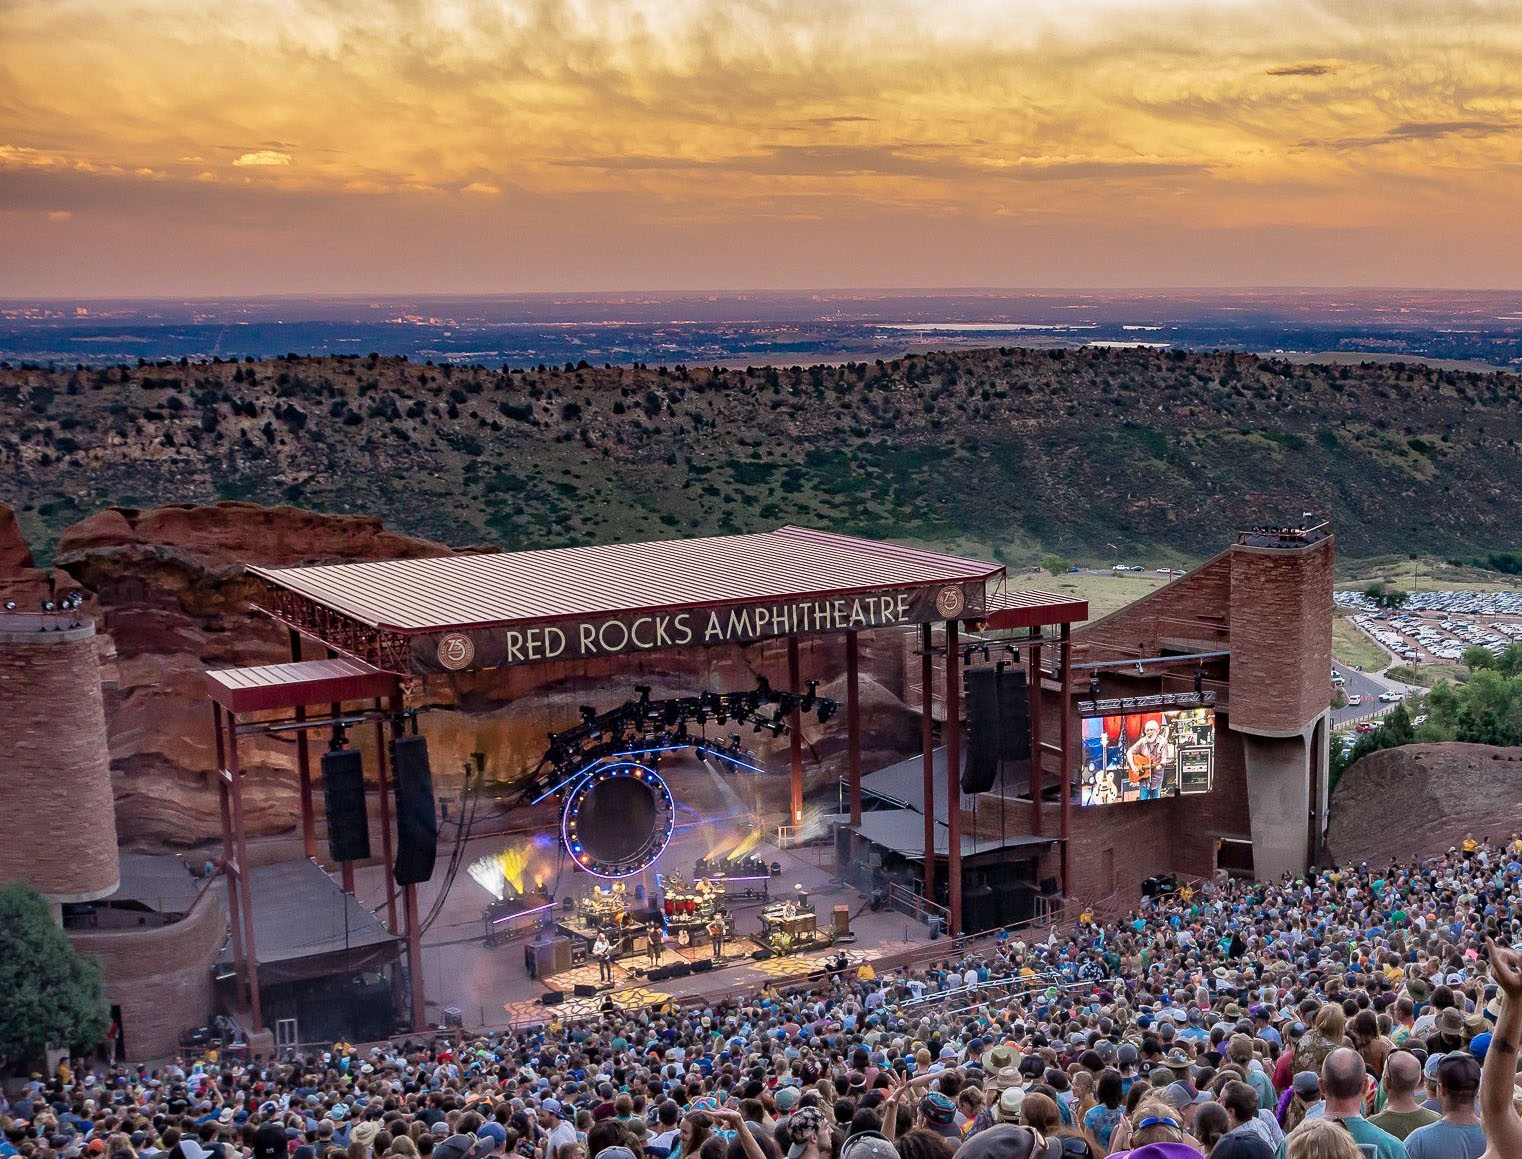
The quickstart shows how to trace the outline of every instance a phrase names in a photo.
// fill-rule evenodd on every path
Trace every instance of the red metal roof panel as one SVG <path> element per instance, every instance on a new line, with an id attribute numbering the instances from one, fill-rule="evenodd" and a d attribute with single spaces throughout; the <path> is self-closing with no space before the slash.
<path id="1" fill-rule="evenodd" d="M 313 704 L 386 698 L 400 691 L 397 675 L 348 658 L 336 658 L 210 671 L 205 673 L 208 695 L 233 713 L 241 713 L 287 709 Z"/>
<path id="2" fill-rule="evenodd" d="M 1002 573 L 1000 565 L 797 527 L 784 527 L 772 532 L 692 539 L 278 569 L 249 569 L 268 581 L 369 626 L 397 632 L 418 632 L 607 614 L 856 593 L 882 589 L 987 580 Z"/>
<path id="3" fill-rule="evenodd" d="M 1052 624 L 1084 622 L 1088 619 L 1088 604 L 1086 600 L 1034 590 L 993 592 L 989 597 L 987 614 L 984 618 L 985 626 L 991 630 L 1037 627 Z"/>

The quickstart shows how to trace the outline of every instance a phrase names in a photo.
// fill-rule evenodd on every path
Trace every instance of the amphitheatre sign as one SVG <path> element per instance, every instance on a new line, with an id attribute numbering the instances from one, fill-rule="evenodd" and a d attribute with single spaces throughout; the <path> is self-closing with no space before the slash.
<path id="1" fill-rule="evenodd" d="M 547 661 L 570 661 L 680 647 L 744 644 L 782 636 L 828 634 L 980 617 L 985 607 L 984 583 L 980 582 L 884 589 L 847 595 L 656 610 L 599 617 L 424 634 L 411 636 L 411 660 L 414 673 L 428 674 Z"/>

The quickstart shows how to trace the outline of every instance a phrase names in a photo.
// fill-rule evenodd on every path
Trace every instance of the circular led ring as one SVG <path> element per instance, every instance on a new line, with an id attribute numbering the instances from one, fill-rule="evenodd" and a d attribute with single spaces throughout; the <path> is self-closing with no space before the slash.
<path id="1" fill-rule="evenodd" d="M 675 817 L 674 802 L 666 783 L 652 767 L 628 761 L 601 765 L 577 782 L 566 796 L 562 809 L 561 825 L 563 845 L 578 867 L 596 876 L 609 879 L 624 878 L 638 873 L 657 859 L 667 846 L 673 832 Z M 644 785 L 653 799 L 657 815 L 648 840 L 628 857 L 615 861 L 597 856 L 584 845 L 580 822 L 581 812 L 597 788 L 609 782 L 622 779 L 634 780 Z"/>

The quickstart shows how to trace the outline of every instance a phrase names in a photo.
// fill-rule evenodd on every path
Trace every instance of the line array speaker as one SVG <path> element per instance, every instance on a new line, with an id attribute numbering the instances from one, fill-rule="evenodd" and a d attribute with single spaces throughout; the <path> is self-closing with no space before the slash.
<path id="1" fill-rule="evenodd" d="M 354 750 L 340 749 L 322 753 L 321 767 L 330 859 L 341 862 L 366 859 L 370 856 L 369 833 L 361 753 Z"/>
<path id="2" fill-rule="evenodd" d="M 395 739 L 391 745 L 397 813 L 397 846 L 394 874 L 398 885 L 420 884 L 431 878 L 436 858 L 438 826 L 426 738 L 421 736 L 403 736 Z"/>

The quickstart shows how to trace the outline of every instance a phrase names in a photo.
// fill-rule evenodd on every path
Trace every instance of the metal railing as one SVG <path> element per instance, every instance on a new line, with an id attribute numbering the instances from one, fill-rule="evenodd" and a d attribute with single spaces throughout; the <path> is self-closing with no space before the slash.
<path id="1" fill-rule="evenodd" d="M 896 881 L 887 881 L 884 893 L 884 901 L 887 906 L 897 912 L 912 916 L 921 921 L 926 921 L 932 917 L 939 918 L 942 930 L 949 930 L 949 909 L 926 898 L 917 891 Z"/>

